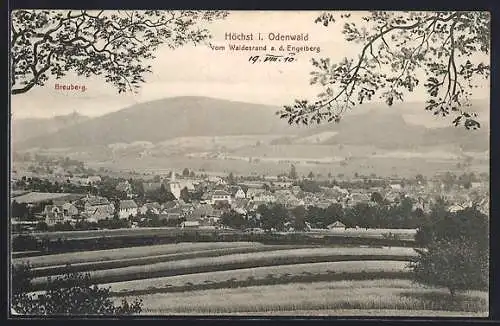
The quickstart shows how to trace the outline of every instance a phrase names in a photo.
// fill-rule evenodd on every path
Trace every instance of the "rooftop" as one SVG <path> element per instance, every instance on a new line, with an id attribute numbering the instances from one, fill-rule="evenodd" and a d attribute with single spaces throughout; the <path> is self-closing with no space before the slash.
<path id="1" fill-rule="evenodd" d="M 137 204 L 132 200 L 121 200 L 120 203 L 120 209 L 124 209 L 137 208 Z"/>

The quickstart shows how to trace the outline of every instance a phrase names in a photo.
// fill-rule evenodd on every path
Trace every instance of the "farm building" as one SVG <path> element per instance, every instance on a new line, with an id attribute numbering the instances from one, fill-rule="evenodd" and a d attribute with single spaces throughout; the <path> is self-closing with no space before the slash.
<path id="1" fill-rule="evenodd" d="M 106 204 L 102 205 L 93 206 L 88 210 L 86 210 L 82 215 L 87 221 L 92 222 L 96 222 L 100 220 L 108 219 L 112 218 L 115 210 L 114 206 L 111 204 Z"/>
<path id="2" fill-rule="evenodd" d="M 129 217 L 130 216 L 136 216 L 138 213 L 138 207 L 134 200 L 121 200 L 119 204 L 119 213 L 118 211 L 119 218 L 125 219 Z"/>

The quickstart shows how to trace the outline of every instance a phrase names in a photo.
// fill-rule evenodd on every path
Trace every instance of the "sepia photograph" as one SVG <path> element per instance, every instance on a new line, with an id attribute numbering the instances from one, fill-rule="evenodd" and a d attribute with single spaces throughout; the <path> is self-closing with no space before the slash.
<path id="1" fill-rule="evenodd" d="M 52 316 L 186 316 L 429 317 L 489 317 L 490 152 L 490 13 L 486 11 L 356 11 L 92 10 L 15 9 L 10 12 L 10 171 L 8 317 L 36 318 Z"/>

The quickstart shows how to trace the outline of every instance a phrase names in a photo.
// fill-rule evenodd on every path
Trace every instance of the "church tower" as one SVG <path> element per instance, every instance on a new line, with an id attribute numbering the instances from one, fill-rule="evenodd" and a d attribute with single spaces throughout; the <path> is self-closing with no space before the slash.
<path id="1" fill-rule="evenodd" d="M 172 171 L 170 180 L 168 184 L 168 190 L 174 195 L 176 199 L 179 199 L 180 198 L 181 188 L 180 183 L 177 181 L 176 180 L 175 171 Z"/>

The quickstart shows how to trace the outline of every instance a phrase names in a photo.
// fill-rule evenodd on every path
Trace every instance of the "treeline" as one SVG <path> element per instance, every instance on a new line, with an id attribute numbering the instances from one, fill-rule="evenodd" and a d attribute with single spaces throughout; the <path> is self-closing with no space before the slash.
<path id="1" fill-rule="evenodd" d="M 65 182 L 57 182 L 59 181 L 51 182 L 50 180 L 37 178 L 38 177 L 32 177 L 28 178 L 24 177 L 12 184 L 12 190 L 24 190 L 37 192 L 60 193 L 83 193 L 98 194 L 98 187 L 95 185 L 83 185 L 71 183 L 69 180 Z"/>
<path id="2" fill-rule="evenodd" d="M 185 221 L 185 218 L 173 219 L 160 218 L 158 214 L 154 214 L 149 211 L 145 214 L 139 213 L 135 216 L 127 219 L 123 219 L 115 217 L 106 219 L 102 219 L 95 222 L 82 219 L 75 222 L 66 221 L 62 223 L 57 223 L 49 226 L 45 221 L 39 221 L 35 226 L 35 230 L 41 232 L 73 231 L 80 231 L 104 229 L 117 229 L 130 228 L 134 225 L 137 227 L 177 227 L 181 225 L 181 223 Z M 15 233 L 21 233 L 24 229 L 19 225 L 14 223 L 12 231 Z"/>
<path id="3" fill-rule="evenodd" d="M 311 206 L 306 207 L 300 206 L 290 210 L 280 204 L 262 205 L 258 207 L 257 211 L 246 216 L 238 213 L 233 210 L 224 213 L 220 219 L 223 224 L 233 228 L 240 229 L 259 227 L 265 230 L 287 231 L 291 227 L 296 230 L 302 230 L 306 229 L 306 222 L 313 228 L 327 228 L 329 225 L 338 221 L 342 223 L 347 227 L 410 229 L 416 228 L 421 224 L 425 214 L 422 210 L 413 208 L 413 201 L 410 197 L 405 197 L 395 204 L 380 204 L 372 202 L 365 203 L 363 202 L 344 208 L 341 204 L 335 203 L 326 208 Z"/>

